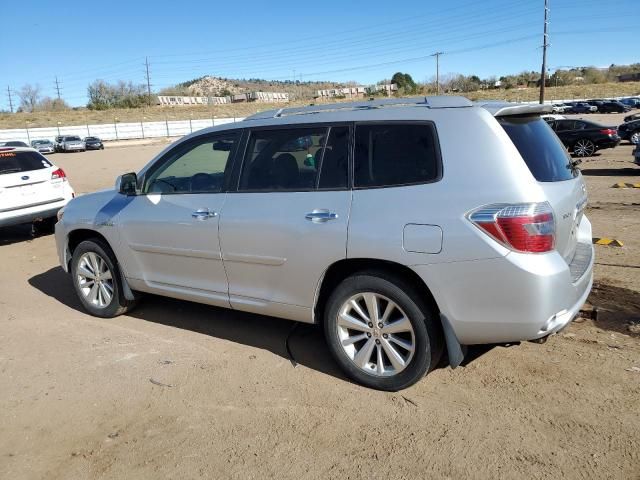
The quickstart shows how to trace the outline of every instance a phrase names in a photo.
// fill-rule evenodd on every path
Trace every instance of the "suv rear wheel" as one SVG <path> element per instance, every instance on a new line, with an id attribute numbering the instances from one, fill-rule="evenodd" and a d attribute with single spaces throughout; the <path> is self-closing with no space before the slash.
<path id="1" fill-rule="evenodd" d="M 382 390 L 395 391 L 408 387 L 423 378 L 426 373 L 439 362 L 443 345 L 441 332 L 434 320 L 434 315 L 412 288 L 399 279 L 376 272 L 363 272 L 347 278 L 337 286 L 328 301 L 325 317 L 325 335 L 330 349 L 335 359 L 350 378 L 368 387 Z"/>
<path id="2" fill-rule="evenodd" d="M 135 305 L 135 301 L 130 301 L 125 298 L 119 269 L 115 256 L 109 246 L 99 239 L 92 239 L 81 242 L 73 252 L 71 271 L 74 287 L 79 298 L 85 309 L 94 316 L 106 318 L 111 318 L 123 314 Z"/>

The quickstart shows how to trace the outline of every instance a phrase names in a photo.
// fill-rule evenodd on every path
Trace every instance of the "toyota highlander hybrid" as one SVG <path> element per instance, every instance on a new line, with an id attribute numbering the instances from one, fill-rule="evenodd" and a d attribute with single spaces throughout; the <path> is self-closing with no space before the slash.
<path id="1" fill-rule="evenodd" d="M 551 106 L 488 103 L 480 106 L 460 97 L 420 97 L 284 109 L 258 113 L 242 122 L 205 129 L 188 135 L 156 156 L 139 172 L 120 175 L 114 188 L 73 199 L 60 214 L 55 233 L 59 257 L 85 310 L 99 317 L 112 317 L 130 310 L 143 292 L 321 325 L 332 356 L 350 378 L 374 389 L 397 390 L 413 385 L 445 357 L 453 368 L 462 362 L 468 345 L 543 339 L 565 327 L 577 314 L 591 290 L 594 255 L 590 222 L 584 214 L 587 197 L 582 175 L 554 132 L 539 115 L 550 112 Z"/>

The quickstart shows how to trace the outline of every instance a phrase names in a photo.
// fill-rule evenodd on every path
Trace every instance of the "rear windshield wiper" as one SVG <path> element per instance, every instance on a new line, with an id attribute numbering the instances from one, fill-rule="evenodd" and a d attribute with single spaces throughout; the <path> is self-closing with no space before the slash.
<path id="1" fill-rule="evenodd" d="M 579 164 L 583 163 L 581 159 L 571 159 L 567 165 L 567 168 L 573 171 L 577 169 Z"/>
<path id="2" fill-rule="evenodd" d="M 0 170 L 0 174 L 13 173 L 19 172 L 23 170 L 19 168 L 10 168 L 8 169 Z"/>

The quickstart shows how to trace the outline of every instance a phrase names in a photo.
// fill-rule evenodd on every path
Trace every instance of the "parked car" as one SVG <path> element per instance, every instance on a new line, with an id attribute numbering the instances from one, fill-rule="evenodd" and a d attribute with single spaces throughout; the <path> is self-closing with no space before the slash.
<path id="1" fill-rule="evenodd" d="M 624 123 L 618 127 L 618 133 L 621 139 L 630 141 L 632 144 L 636 145 L 640 143 L 640 119 L 629 122 Z"/>
<path id="2" fill-rule="evenodd" d="M 1 146 L 0 151 L 0 227 L 44 221 L 52 226 L 58 210 L 66 205 L 74 196 L 74 192 L 63 170 L 53 164 L 39 152 L 29 147 L 15 147 Z"/>
<path id="3" fill-rule="evenodd" d="M 62 136 L 59 142 L 59 148 L 58 146 L 60 152 L 67 152 L 86 151 L 86 146 L 83 140 L 78 136 L 71 135 L 73 136 Z"/>
<path id="4" fill-rule="evenodd" d="M 239 123 L 208 128 L 186 136 L 152 159 L 140 172 L 124 174 L 116 180 L 115 188 L 78 197 L 66 205 L 55 228 L 58 255 L 85 310 L 98 317 L 113 317 L 132 309 L 141 291 L 322 325 L 333 357 L 351 379 L 373 388 L 398 391 L 416 382 L 437 365 L 446 349 L 449 364 L 457 367 L 464 357 L 465 345 L 543 339 L 565 327 L 578 313 L 591 288 L 593 259 L 592 232 L 584 213 L 587 192 L 582 176 L 560 141 L 539 115 L 551 111 L 549 105 L 474 104 L 458 96 L 360 102 L 274 110 L 258 113 Z"/>
<path id="5" fill-rule="evenodd" d="M 639 166 L 640 166 L 640 146 L 637 145 L 633 152 L 634 156 L 634 163 Z"/>
<path id="6" fill-rule="evenodd" d="M 603 126 L 594 122 L 583 120 L 566 119 L 562 120 L 547 121 L 563 143 L 568 149 L 572 153 L 577 156 L 584 157 L 592 156 L 598 150 L 615 147 L 620 143 L 620 138 L 615 127 L 611 127 Z"/>
<path id="7" fill-rule="evenodd" d="M 621 103 L 633 109 L 634 108 L 639 109 L 640 107 L 640 98 L 636 97 L 627 97 L 629 98 L 624 98 L 620 100 L 620 104 Z"/>
<path id="8" fill-rule="evenodd" d="M 100 138 L 94 136 L 90 136 L 85 138 L 84 141 L 87 150 L 97 150 L 99 149 L 103 151 L 104 147 L 103 143 Z"/>
<path id="9" fill-rule="evenodd" d="M 7 147 L 29 147 L 25 142 L 21 141 L 5 141 L 7 142 L 0 143 L 0 146 Z"/>
<path id="10" fill-rule="evenodd" d="M 598 103 L 597 107 L 599 113 L 624 113 L 630 111 L 629 107 L 623 104 L 618 101 L 603 101 Z"/>
<path id="11" fill-rule="evenodd" d="M 585 113 L 594 113 L 598 110 L 597 106 L 589 104 L 585 102 L 578 102 L 573 104 L 568 111 L 568 113 L 578 114 Z"/>
<path id="12" fill-rule="evenodd" d="M 39 152 L 44 154 L 51 153 L 55 152 L 54 144 L 49 140 L 45 139 L 35 140 L 31 141 L 31 147 L 35 149 Z"/>
<path id="13" fill-rule="evenodd" d="M 572 106 L 567 105 L 563 104 L 553 104 L 552 107 L 552 112 L 555 114 L 560 114 L 571 111 Z"/>
<path id="14" fill-rule="evenodd" d="M 628 122 L 640 119 L 640 113 L 635 113 L 637 114 L 632 114 L 625 117 L 624 118 L 624 122 Z"/>

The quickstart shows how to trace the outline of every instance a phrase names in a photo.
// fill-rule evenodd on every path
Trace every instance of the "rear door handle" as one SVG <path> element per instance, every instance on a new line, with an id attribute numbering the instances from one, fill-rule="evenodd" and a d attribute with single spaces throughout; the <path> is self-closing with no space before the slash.
<path id="1" fill-rule="evenodd" d="M 216 217 L 218 214 L 214 211 L 210 211 L 209 209 L 205 208 L 200 208 L 191 214 L 192 217 L 196 219 L 201 221 Z"/>
<path id="2" fill-rule="evenodd" d="M 324 223 L 330 220 L 334 220 L 338 218 L 338 214 L 329 211 L 325 209 L 315 209 L 311 212 L 306 214 L 305 217 L 306 219 L 315 223 Z"/>

